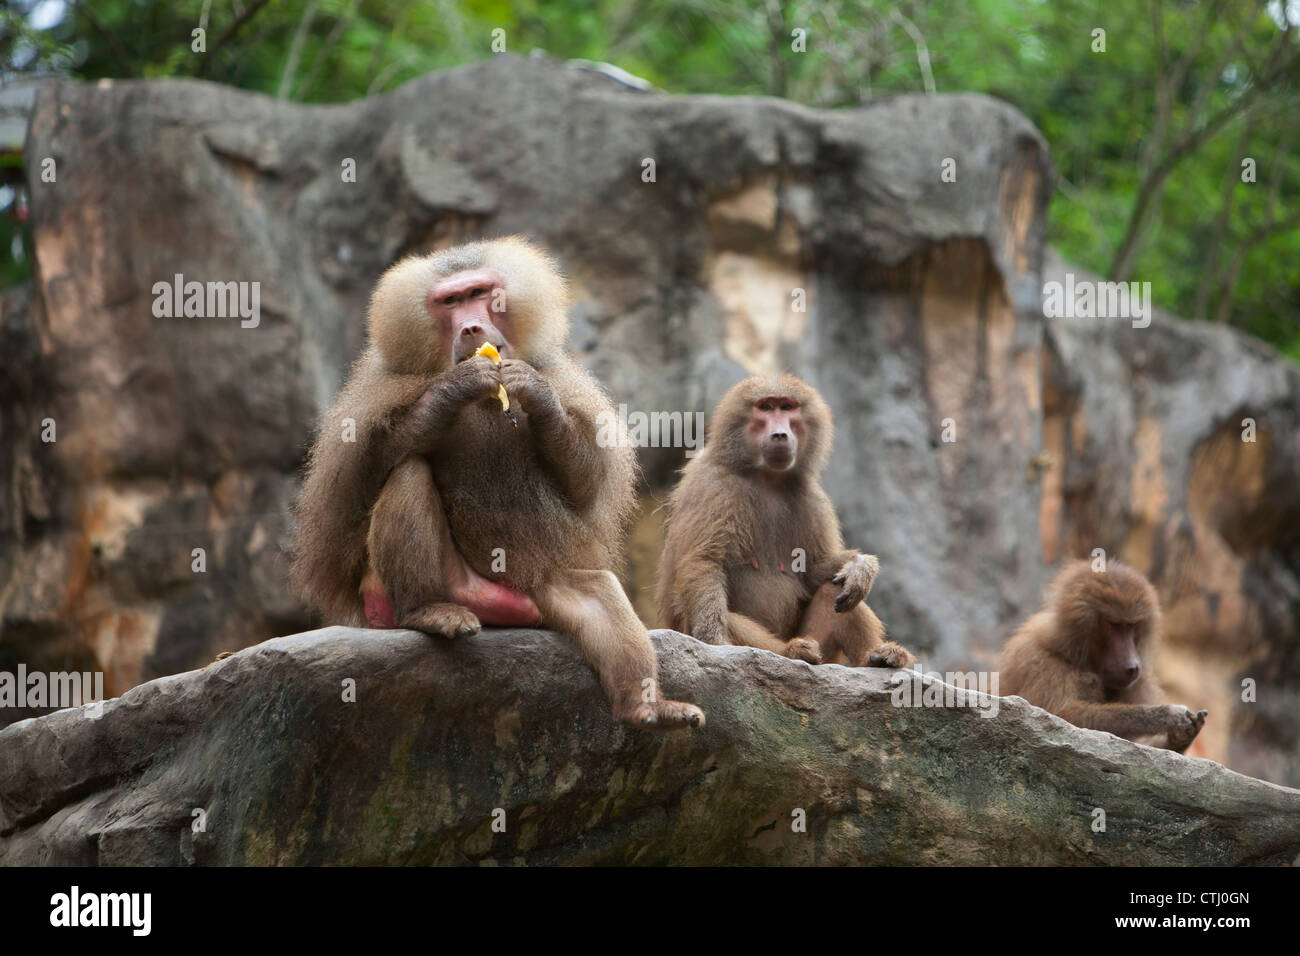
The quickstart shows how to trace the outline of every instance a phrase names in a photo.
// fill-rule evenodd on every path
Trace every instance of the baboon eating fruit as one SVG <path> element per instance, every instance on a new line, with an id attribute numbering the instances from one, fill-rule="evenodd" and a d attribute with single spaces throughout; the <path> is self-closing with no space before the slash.
<path id="1" fill-rule="evenodd" d="M 475 243 L 401 261 L 385 272 L 372 295 L 368 317 L 369 341 L 335 404 L 321 422 L 299 501 L 293 582 L 311 605 L 339 623 L 412 628 L 449 638 L 474 635 L 482 625 L 548 626 L 575 640 L 600 679 L 617 719 L 633 725 L 661 729 L 703 725 L 704 714 L 692 704 L 659 699 L 654 649 L 615 575 L 634 502 L 635 460 L 627 443 L 598 444 L 597 421 L 613 410 L 601 387 L 568 356 L 567 285 L 548 257 L 520 238 Z M 476 354 L 486 342 L 497 354 Z"/>
<path id="2" fill-rule="evenodd" d="M 853 666 L 909 667 L 915 660 L 901 645 L 884 641 L 884 626 L 865 602 L 880 567 L 875 556 L 844 548 L 838 519 L 818 477 L 831 447 L 832 423 L 828 407 L 815 389 L 790 374 L 776 378 L 752 377 L 731 388 L 715 410 L 704 449 L 687 467 L 669 502 L 668 530 L 658 572 L 657 597 L 661 622 L 707 643 L 755 646 L 811 663 L 847 663 Z"/>

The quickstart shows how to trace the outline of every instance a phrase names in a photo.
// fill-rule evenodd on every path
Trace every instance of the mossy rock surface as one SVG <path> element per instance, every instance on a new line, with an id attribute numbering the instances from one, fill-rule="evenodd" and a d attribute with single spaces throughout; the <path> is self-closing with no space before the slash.
<path id="1" fill-rule="evenodd" d="M 1300 794 L 1197 760 L 1076 728 L 1016 698 L 996 699 L 992 717 L 970 707 L 897 707 L 893 688 L 899 672 L 806 665 L 752 649 L 711 647 L 670 631 L 654 632 L 665 692 L 706 709 L 706 728 L 662 735 L 615 725 L 593 675 L 571 644 L 548 631 L 496 630 L 451 643 L 404 631 L 370 631 L 335 627 L 265 642 L 206 668 L 144 683 L 105 705 L 98 719 L 74 709 L 16 723 L 0 732 L 0 863 L 262 865 L 379 864 L 1280 864 L 1300 857 Z M 1105 832 L 1094 831 L 1098 808 L 1105 812 Z"/>

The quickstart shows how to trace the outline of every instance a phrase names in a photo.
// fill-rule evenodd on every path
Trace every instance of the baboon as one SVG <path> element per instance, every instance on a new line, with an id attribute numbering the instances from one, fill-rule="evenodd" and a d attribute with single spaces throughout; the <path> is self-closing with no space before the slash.
<path id="1" fill-rule="evenodd" d="M 839 522 L 818 477 L 831 447 L 832 423 L 829 409 L 817 390 L 789 374 L 774 378 L 752 377 L 729 389 L 715 410 L 705 448 L 686 468 L 670 498 L 666 540 L 658 570 L 657 599 L 662 623 L 711 644 L 733 644 L 761 648 L 811 663 L 845 663 L 855 666 L 909 667 L 915 659 L 904 647 L 884 640 L 884 626 L 865 601 L 880 567 L 876 556 L 844 548 Z"/>
<path id="2" fill-rule="evenodd" d="M 1023 623 L 1003 646 L 1000 662 L 1000 681 L 1003 694 L 1020 696 L 1080 727 L 1109 732 L 1134 741 L 1183 753 L 1203 727 L 1208 712 L 1165 703 L 1149 663 L 1160 636 L 1161 614 L 1157 592 L 1142 573 L 1127 565 L 1111 560 L 1104 571 L 1095 571 L 1088 560 L 1070 561 L 1053 580 L 1046 606 Z"/>
<path id="3" fill-rule="evenodd" d="M 471 244 L 401 261 L 384 274 L 372 295 L 368 316 L 369 341 L 332 409 L 322 419 L 299 500 L 293 583 L 310 604 L 338 623 L 411 628 L 448 638 L 472 636 L 484 625 L 548 626 L 574 639 L 601 680 L 617 720 L 659 730 L 704 724 L 703 711 L 691 704 L 659 699 L 654 649 L 614 573 L 634 501 L 635 459 L 628 443 L 596 443 L 598 422 L 614 413 L 602 389 L 568 355 L 567 285 L 549 258 L 523 239 L 513 237 Z M 475 353 L 486 343 L 496 347 L 497 361 Z M 503 414 L 502 385 L 512 414 Z"/>

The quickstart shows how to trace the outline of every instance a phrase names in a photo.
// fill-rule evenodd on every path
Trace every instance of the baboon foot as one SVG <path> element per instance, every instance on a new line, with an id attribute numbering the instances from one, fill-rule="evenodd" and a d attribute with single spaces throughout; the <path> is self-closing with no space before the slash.
<path id="1" fill-rule="evenodd" d="M 910 668 L 915 662 L 915 657 L 902 646 L 892 642 L 885 642 L 869 654 L 867 661 L 867 666 L 900 669 Z"/>
<path id="2" fill-rule="evenodd" d="M 794 638 L 787 645 L 784 656 L 816 665 L 822 663 L 823 657 L 820 645 L 815 641 L 805 638 Z"/>
<path id="3" fill-rule="evenodd" d="M 691 727 L 703 727 L 705 723 L 704 711 L 691 703 L 671 701 L 640 702 L 628 712 L 616 715 L 621 722 L 640 729 L 659 730 L 673 730 Z"/>
<path id="4" fill-rule="evenodd" d="M 424 606 L 404 615 L 397 626 L 422 631 L 429 634 L 447 638 L 468 637 L 478 634 L 482 627 L 479 618 L 471 611 L 457 604 L 439 603 Z"/>

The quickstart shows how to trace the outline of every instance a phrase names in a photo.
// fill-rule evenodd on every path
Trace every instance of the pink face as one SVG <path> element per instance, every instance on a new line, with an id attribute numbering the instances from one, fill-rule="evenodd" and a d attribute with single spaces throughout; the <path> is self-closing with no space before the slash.
<path id="1" fill-rule="evenodd" d="M 1121 690 L 1132 685 L 1141 674 L 1141 661 L 1137 647 L 1139 623 L 1114 621 L 1103 618 L 1101 622 L 1102 640 L 1102 655 L 1100 665 L 1100 674 L 1104 686 L 1111 690 Z"/>
<path id="2" fill-rule="evenodd" d="M 756 449 L 765 468 L 778 472 L 784 472 L 794 467 L 805 430 L 799 403 L 793 399 L 783 396 L 757 398 L 753 403 L 747 428 L 747 437 L 752 448 Z"/>
<path id="3" fill-rule="evenodd" d="M 449 343 L 453 364 L 473 355 L 483 343 L 490 342 L 506 358 L 510 357 L 508 312 L 503 307 L 505 300 L 504 280 L 498 272 L 489 268 L 461 271 L 435 283 L 428 293 L 427 306 L 440 339 Z"/>

